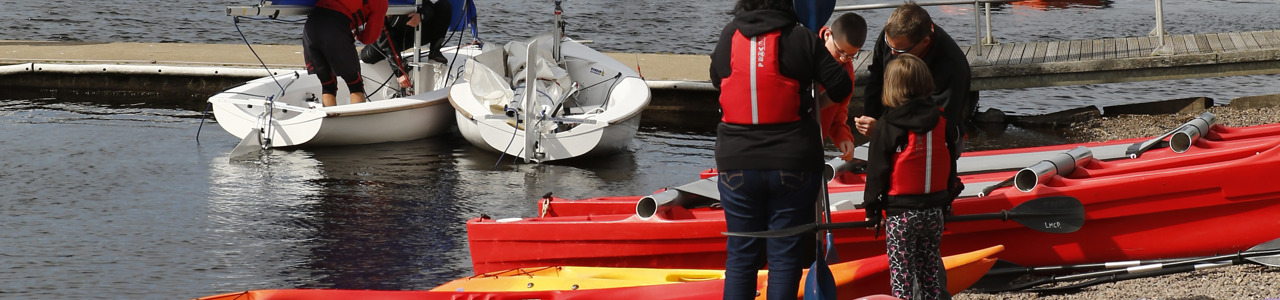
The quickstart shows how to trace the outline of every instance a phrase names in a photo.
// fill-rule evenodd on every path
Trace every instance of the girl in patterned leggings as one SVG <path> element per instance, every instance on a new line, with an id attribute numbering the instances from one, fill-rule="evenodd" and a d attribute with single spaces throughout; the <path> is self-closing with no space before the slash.
<path id="1" fill-rule="evenodd" d="M 869 153 L 865 202 L 868 219 L 879 220 L 883 212 L 893 296 L 904 299 L 951 299 L 946 289 L 946 276 L 939 250 L 947 208 L 963 186 L 951 166 L 952 142 L 958 134 L 942 115 L 942 109 L 928 98 L 934 87 L 929 70 L 922 60 L 910 54 L 902 54 L 888 63 L 886 70 L 883 103 L 888 108 L 873 131 Z"/>

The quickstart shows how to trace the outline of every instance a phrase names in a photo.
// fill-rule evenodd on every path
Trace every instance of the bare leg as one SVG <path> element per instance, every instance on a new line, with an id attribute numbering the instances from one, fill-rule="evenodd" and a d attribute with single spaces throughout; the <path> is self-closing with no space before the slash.
<path id="1" fill-rule="evenodd" d="M 336 106 L 336 94 L 332 94 L 324 93 L 326 94 L 322 94 L 322 104 L 327 107 L 332 106 Z"/>
<path id="2" fill-rule="evenodd" d="M 350 103 L 354 104 L 357 103 L 362 103 L 366 101 L 366 97 L 364 93 L 351 93 L 350 99 Z"/>

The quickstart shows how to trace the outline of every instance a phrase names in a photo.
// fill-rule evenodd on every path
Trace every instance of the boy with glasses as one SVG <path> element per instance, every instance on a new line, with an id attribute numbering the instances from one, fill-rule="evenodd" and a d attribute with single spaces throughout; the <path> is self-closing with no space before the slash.
<path id="1" fill-rule="evenodd" d="M 865 19 L 856 13 L 845 13 L 839 17 L 828 27 L 822 27 L 817 35 L 822 39 L 827 50 L 848 73 L 850 81 L 854 80 L 854 63 L 862 46 L 865 42 L 867 28 Z M 823 135 L 831 140 L 842 152 L 841 158 L 846 161 L 852 160 L 855 146 L 848 120 L 848 105 L 852 96 L 841 99 L 831 99 L 824 93 L 819 95 L 822 100 L 821 118 Z"/>

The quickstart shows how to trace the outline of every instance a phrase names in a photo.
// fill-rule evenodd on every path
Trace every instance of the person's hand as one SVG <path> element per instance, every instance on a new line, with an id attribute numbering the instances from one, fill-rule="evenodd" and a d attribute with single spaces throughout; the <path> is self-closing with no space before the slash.
<path id="1" fill-rule="evenodd" d="M 859 133 L 865 136 L 870 136 L 873 129 L 875 125 L 876 119 L 871 117 L 865 116 L 861 116 L 856 118 L 855 119 L 855 126 Z"/>
<path id="2" fill-rule="evenodd" d="M 407 75 L 400 75 L 402 76 L 398 77 L 398 81 L 399 85 L 403 88 L 412 88 L 412 83 L 410 79 Z"/>
<path id="3" fill-rule="evenodd" d="M 410 13 L 409 15 L 410 19 L 406 24 L 411 27 L 416 27 L 420 24 L 421 20 L 421 15 L 417 13 Z"/>
<path id="4" fill-rule="evenodd" d="M 865 208 L 866 221 L 871 222 L 872 226 L 866 229 L 874 231 L 873 238 L 878 238 L 879 234 L 885 227 L 884 218 L 882 214 L 884 212 L 880 209 L 876 208 Z"/>
<path id="5" fill-rule="evenodd" d="M 851 141 L 845 141 L 839 142 L 838 147 L 842 152 L 841 159 L 847 162 L 853 160 L 854 150 L 856 149 L 856 145 Z"/>

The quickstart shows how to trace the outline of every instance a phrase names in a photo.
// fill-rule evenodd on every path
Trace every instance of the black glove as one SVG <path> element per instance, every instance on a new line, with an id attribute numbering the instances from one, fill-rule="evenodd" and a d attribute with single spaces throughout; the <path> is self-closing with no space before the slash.
<path id="1" fill-rule="evenodd" d="M 880 208 L 869 208 L 865 209 L 866 215 L 866 219 L 873 224 L 873 238 L 877 238 L 884 227 L 883 212 Z"/>
<path id="2" fill-rule="evenodd" d="M 957 178 L 949 181 L 948 193 L 949 191 L 951 200 L 957 199 L 964 189 L 965 185 Z"/>

